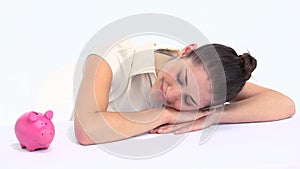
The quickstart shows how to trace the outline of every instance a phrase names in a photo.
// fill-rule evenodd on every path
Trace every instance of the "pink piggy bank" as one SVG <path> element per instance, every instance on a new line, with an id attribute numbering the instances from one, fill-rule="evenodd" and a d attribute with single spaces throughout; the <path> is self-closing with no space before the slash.
<path id="1" fill-rule="evenodd" d="M 40 149 L 47 149 L 54 138 L 55 132 L 54 126 L 51 120 L 53 116 L 53 112 L 50 110 L 45 113 L 46 114 L 38 113 L 33 111 L 23 114 L 17 121 L 15 125 L 15 132 L 16 136 L 19 141 L 22 148 L 26 148 L 30 151 L 34 151 Z"/>

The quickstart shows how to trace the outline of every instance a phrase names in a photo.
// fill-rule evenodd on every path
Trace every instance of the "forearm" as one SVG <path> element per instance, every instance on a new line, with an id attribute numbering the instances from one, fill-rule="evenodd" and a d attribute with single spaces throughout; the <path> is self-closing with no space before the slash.
<path id="1" fill-rule="evenodd" d="M 75 122 L 75 130 L 77 137 L 78 141 L 82 144 L 94 144 L 115 141 L 127 138 L 141 134 L 146 132 L 154 128 L 166 123 L 167 118 L 163 113 L 162 109 L 150 109 L 144 111 L 123 113 L 115 112 L 106 112 L 84 113 L 76 113 Z M 86 135 L 84 139 L 82 139 L 82 135 Z"/>
<path id="2" fill-rule="evenodd" d="M 271 121 L 283 119 L 292 116 L 295 112 L 295 108 L 294 103 L 291 99 L 286 96 L 282 94 L 272 90 L 268 90 L 252 97 L 246 99 L 231 103 L 225 106 L 224 112 L 221 119 L 219 123 L 233 123 L 254 122 Z"/>

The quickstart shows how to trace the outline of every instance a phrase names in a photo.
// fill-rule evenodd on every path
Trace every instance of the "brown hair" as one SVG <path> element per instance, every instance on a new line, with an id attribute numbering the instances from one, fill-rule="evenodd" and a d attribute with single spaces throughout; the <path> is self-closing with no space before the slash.
<path id="1" fill-rule="evenodd" d="M 209 106 L 218 105 L 230 101 L 241 91 L 244 86 L 246 82 L 251 76 L 251 74 L 257 66 L 257 60 L 248 53 L 245 53 L 239 56 L 232 48 L 219 44 L 209 44 L 200 47 L 188 54 L 185 58 L 191 58 L 194 64 L 200 64 L 204 66 L 209 76 L 211 84 L 212 92 L 212 100 Z"/>
<path id="2" fill-rule="evenodd" d="M 155 52 L 158 53 L 164 54 L 169 56 L 172 57 L 177 57 L 179 52 L 179 50 L 164 48 L 159 48 L 161 49 L 156 49 Z"/>

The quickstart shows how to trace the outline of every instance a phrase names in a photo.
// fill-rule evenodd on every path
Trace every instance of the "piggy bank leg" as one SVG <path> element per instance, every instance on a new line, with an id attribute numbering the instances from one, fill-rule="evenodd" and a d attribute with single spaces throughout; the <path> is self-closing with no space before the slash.
<path id="1" fill-rule="evenodd" d="M 21 148 L 24 149 L 26 148 L 26 146 L 22 144 L 20 144 Z"/>
<path id="2" fill-rule="evenodd" d="M 36 146 L 32 146 L 28 145 L 30 146 L 26 146 L 27 150 L 29 150 L 31 152 L 35 151 L 36 150 L 37 150 Z"/>
<path id="3" fill-rule="evenodd" d="M 45 147 L 35 148 L 37 147 L 27 147 L 29 146 L 25 147 L 31 152 L 41 150 L 48 149 L 49 146 Z"/>
<path id="4" fill-rule="evenodd" d="M 29 147 L 26 148 L 31 152 L 35 151 L 35 148 Z"/>

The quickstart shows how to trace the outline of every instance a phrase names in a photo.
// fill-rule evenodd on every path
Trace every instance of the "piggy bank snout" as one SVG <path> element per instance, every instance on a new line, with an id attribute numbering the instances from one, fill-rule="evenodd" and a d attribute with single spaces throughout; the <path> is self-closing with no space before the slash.
<path id="1" fill-rule="evenodd" d="M 41 129 L 40 136 L 40 143 L 45 144 L 50 143 L 53 139 L 54 135 L 54 131 L 50 129 L 43 129 L 42 131 Z"/>
<path id="2" fill-rule="evenodd" d="M 41 131 L 41 135 L 45 137 L 53 137 L 54 133 L 52 130 L 48 129 L 45 129 Z"/>

